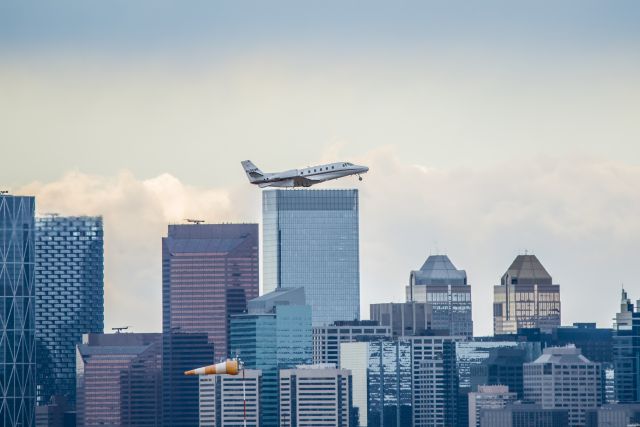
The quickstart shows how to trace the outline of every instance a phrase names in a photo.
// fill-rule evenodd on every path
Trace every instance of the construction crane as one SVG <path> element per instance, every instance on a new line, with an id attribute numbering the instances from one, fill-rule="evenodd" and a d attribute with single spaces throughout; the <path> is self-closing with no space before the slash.
<path id="1" fill-rule="evenodd" d="M 185 221 L 192 224 L 197 224 L 195 225 L 201 224 L 205 222 L 205 220 L 199 219 L 185 219 Z"/>
<path id="2" fill-rule="evenodd" d="M 121 332 L 129 329 L 129 326 L 124 326 L 122 327 L 115 327 L 111 328 L 113 332 L 114 330 L 115 332 L 116 333 L 121 333 Z"/>

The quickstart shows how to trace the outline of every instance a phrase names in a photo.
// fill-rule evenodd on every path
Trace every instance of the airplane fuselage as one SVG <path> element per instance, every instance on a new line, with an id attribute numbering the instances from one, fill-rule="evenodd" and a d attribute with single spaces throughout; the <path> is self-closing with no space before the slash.
<path id="1" fill-rule="evenodd" d="M 347 162 L 326 164 L 308 167 L 301 169 L 293 169 L 281 172 L 273 173 L 263 173 L 249 162 L 248 166 L 244 161 L 243 165 L 252 184 L 258 185 L 260 187 L 309 187 L 318 183 L 351 175 L 360 175 L 368 172 L 368 167 L 356 165 Z"/>

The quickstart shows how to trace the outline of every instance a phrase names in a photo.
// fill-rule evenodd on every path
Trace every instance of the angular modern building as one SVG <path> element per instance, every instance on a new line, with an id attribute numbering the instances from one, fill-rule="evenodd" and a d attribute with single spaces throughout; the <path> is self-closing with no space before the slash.
<path id="1" fill-rule="evenodd" d="M 399 337 L 417 335 L 417 336 L 430 334 L 432 327 L 432 304 L 424 302 L 405 302 L 403 303 L 379 303 L 370 305 L 370 319 L 377 321 L 380 325 L 391 327 L 394 337 Z"/>
<path id="2" fill-rule="evenodd" d="M 319 326 L 313 327 L 313 364 L 332 364 L 340 368 L 340 344 L 344 342 L 349 342 L 379 340 L 381 338 L 391 338 L 391 329 L 388 327 L 382 327 L 376 321 L 370 320 L 362 320 L 360 321 L 339 321 L 327 326 Z"/>
<path id="3" fill-rule="evenodd" d="M 0 194 L 0 308 L 0 404 L 0 425 L 7 427 L 33 427 L 35 423 L 36 388 L 35 319 L 35 197 Z"/>
<path id="4" fill-rule="evenodd" d="M 179 331 L 185 333 L 207 333 L 211 343 L 215 344 L 215 360 L 227 357 L 228 326 L 229 316 L 246 311 L 246 301 L 259 296 L 258 224 L 184 224 L 182 225 L 169 225 L 167 237 L 162 238 L 163 304 L 163 333 Z"/>
<path id="5" fill-rule="evenodd" d="M 199 406 L 200 414 L 199 427 L 224 427 L 229 426 L 260 427 L 260 396 L 261 370 L 244 369 L 239 375 L 204 375 L 199 377 Z"/>
<path id="6" fill-rule="evenodd" d="M 330 365 L 301 365 L 293 369 L 285 369 L 280 371 L 279 393 L 280 397 L 280 426 L 313 427 L 350 427 L 351 377 L 351 371 L 344 369 L 338 369 Z"/>
<path id="7" fill-rule="evenodd" d="M 264 293 L 270 292 L 278 288 L 304 287 L 307 303 L 313 310 L 313 326 L 328 325 L 335 321 L 359 319 L 360 312 L 359 243 L 359 211 L 358 190 L 263 190 L 263 267 Z"/>
<path id="8" fill-rule="evenodd" d="M 114 334 L 88 334 L 83 337 L 83 342 L 76 347 L 77 355 L 77 426 L 141 426 L 156 427 L 161 426 L 160 391 L 161 349 L 161 334 L 153 333 L 144 334 L 136 333 L 118 333 Z"/>
<path id="9" fill-rule="evenodd" d="M 636 403 L 640 402 L 640 311 L 638 311 L 638 304 L 634 305 L 628 297 L 626 291 L 622 290 L 620 311 L 616 315 L 614 328 L 613 347 L 614 384 L 614 391 L 615 400 L 619 403 Z"/>
<path id="10" fill-rule="evenodd" d="M 428 257 L 421 269 L 410 273 L 410 282 L 406 289 L 407 301 L 414 302 L 429 303 L 431 307 L 432 318 L 431 327 L 435 332 L 442 335 L 472 337 L 473 331 L 471 289 L 467 282 L 467 276 L 465 271 L 456 269 L 447 255 L 433 255 Z"/>
<path id="11" fill-rule="evenodd" d="M 193 376 L 185 376 L 184 372 L 195 368 L 210 365 L 214 360 L 214 346 L 209 340 L 208 333 L 183 333 L 178 331 L 163 334 L 162 353 L 162 425 L 176 427 L 187 427 L 196 426 L 199 421 L 199 389 L 198 378 Z"/>
<path id="12" fill-rule="evenodd" d="M 53 395 L 64 396 L 72 408 L 76 403 L 76 369 L 75 346 L 82 343 L 82 335 L 102 333 L 104 328 L 104 268 L 103 223 L 102 217 L 64 217 L 55 215 L 36 218 L 36 303 L 37 397 L 39 405 L 48 404 Z"/>
<path id="13" fill-rule="evenodd" d="M 560 286 L 553 283 L 552 278 L 542 265 L 535 255 L 518 255 L 502 278 L 500 285 L 494 287 L 494 335 L 511 334 L 517 334 L 520 328 L 538 328 L 545 333 L 550 333 L 555 328 L 561 325 Z"/>
<path id="14" fill-rule="evenodd" d="M 533 362 L 524 364 L 524 392 L 526 400 L 539 404 L 545 409 L 566 409 L 569 413 L 569 421 L 567 425 L 573 427 L 584 426 L 586 421 L 586 412 L 602 405 L 602 383 L 601 364 L 588 361 L 574 345 L 565 347 L 551 347 L 544 349 L 543 354 Z"/>
<path id="15" fill-rule="evenodd" d="M 278 407 L 278 375 L 280 369 L 291 368 L 297 365 L 310 363 L 312 358 L 312 328 L 311 307 L 305 304 L 304 288 L 279 288 L 248 302 L 248 313 L 231 316 L 230 351 L 242 360 L 246 368 L 262 370 L 262 378 L 260 410 L 261 416 L 260 425 L 264 427 L 275 427 L 279 425 Z"/>
<path id="16" fill-rule="evenodd" d="M 410 426 L 412 422 L 412 381 L 411 342 L 406 340 L 383 339 L 369 342 L 347 342 L 340 344 L 341 368 L 350 370 L 352 374 L 352 398 L 354 415 L 353 419 L 358 419 L 359 424 L 352 427 L 395 427 Z"/>

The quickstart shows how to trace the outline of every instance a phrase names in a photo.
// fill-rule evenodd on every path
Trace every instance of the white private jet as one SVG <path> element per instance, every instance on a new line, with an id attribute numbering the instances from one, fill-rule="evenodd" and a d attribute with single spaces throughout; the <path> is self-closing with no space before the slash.
<path id="1" fill-rule="evenodd" d="M 310 167 L 303 169 L 294 169 L 282 172 L 270 173 L 261 172 L 249 159 L 241 162 L 251 184 L 257 185 L 262 188 L 267 187 L 309 187 L 315 184 L 351 175 L 358 175 L 360 181 L 362 179 L 361 174 L 365 173 L 370 169 L 365 166 L 356 165 L 347 162 L 326 164 Z"/>

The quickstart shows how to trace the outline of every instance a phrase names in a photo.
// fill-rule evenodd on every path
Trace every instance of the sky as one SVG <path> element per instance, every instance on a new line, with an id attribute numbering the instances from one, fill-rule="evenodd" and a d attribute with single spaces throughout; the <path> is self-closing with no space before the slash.
<path id="1" fill-rule="evenodd" d="M 472 287 L 475 334 L 491 334 L 492 290 L 515 256 L 526 252 L 536 254 L 561 288 L 563 324 L 589 320 L 608 327 L 619 305 L 620 288 L 623 284 L 633 298 L 640 298 L 638 276 L 640 247 L 640 4 L 634 1 L 336 2 L 178 1 L 43 2 L 4 0 L 0 6 L 0 185 L 16 194 L 36 194 L 38 212 L 105 216 L 105 327 L 132 325 L 135 331 L 158 331 L 161 326 L 161 240 L 168 224 L 199 216 L 209 221 L 260 222 L 260 191 L 248 184 L 239 162 L 248 158 L 268 172 L 334 161 L 350 161 L 371 167 L 363 182 L 348 178 L 322 186 L 328 188 L 354 187 L 360 190 L 361 307 L 366 319 L 370 302 L 403 301 L 410 270 L 419 268 L 429 254 L 447 253 L 457 267 L 466 270 Z"/>

